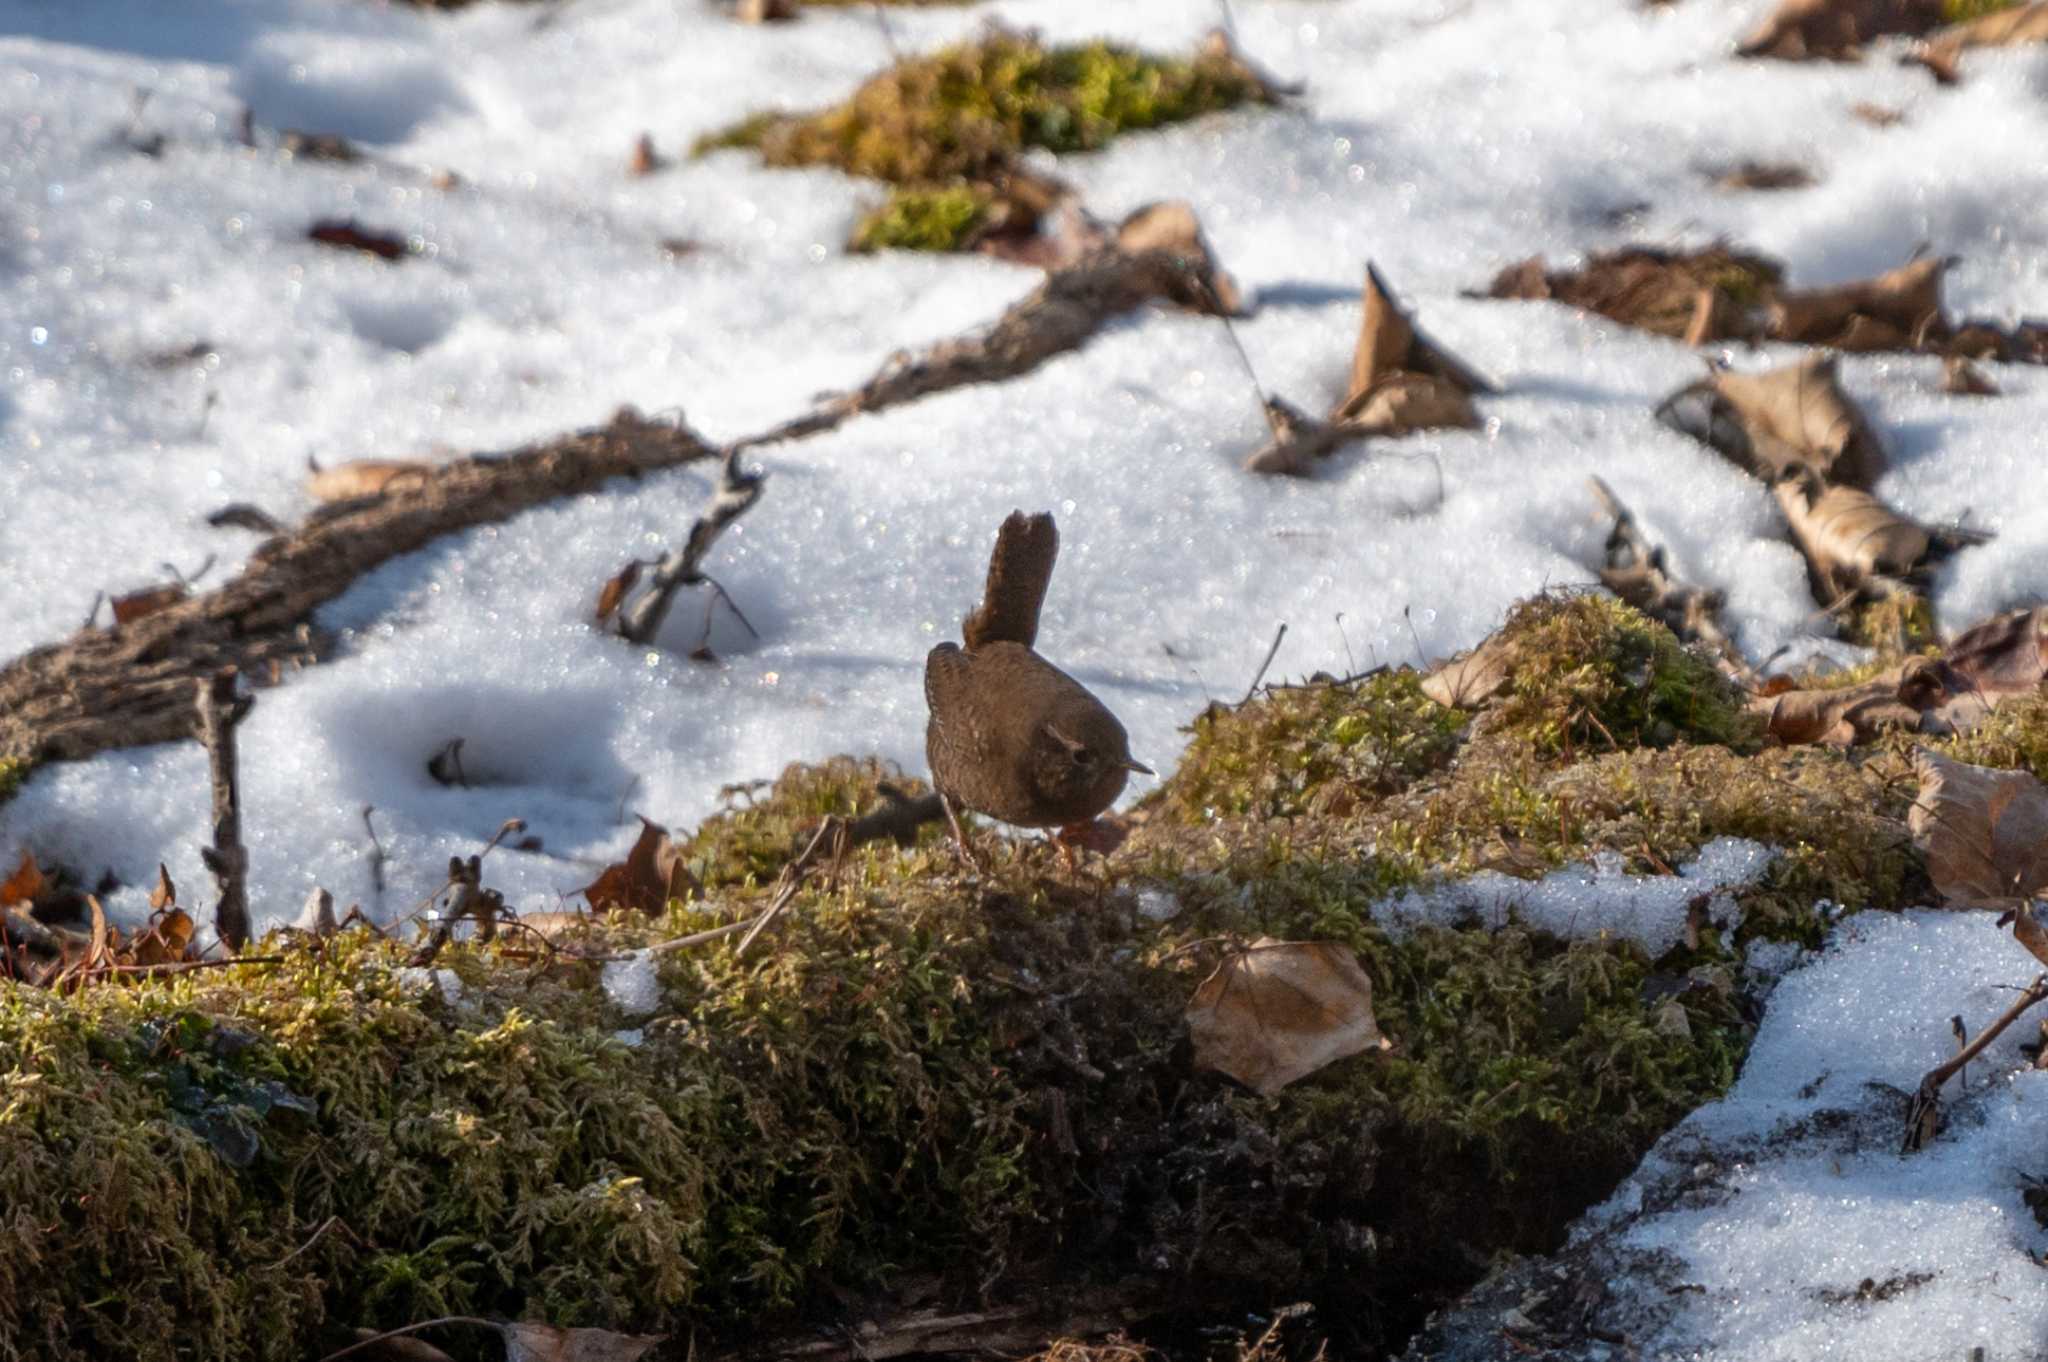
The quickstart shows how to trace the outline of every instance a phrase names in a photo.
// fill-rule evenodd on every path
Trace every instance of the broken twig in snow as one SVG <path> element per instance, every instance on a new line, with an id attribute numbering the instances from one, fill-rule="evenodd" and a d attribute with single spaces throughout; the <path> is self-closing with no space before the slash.
<path id="1" fill-rule="evenodd" d="M 253 697 L 235 697 L 236 668 L 228 667 L 197 683 L 198 733 L 208 755 L 212 800 L 213 845 L 202 849 L 202 859 L 215 879 L 221 895 L 214 915 L 218 937 L 226 948 L 237 953 L 247 944 L 249 933 L 246 881 L 248 858 L 241 839 L 236 745 L 234 731 L 253 704 Z"/>
<path id="2" fill-rule="evenodd" d="M 709 585 L 703 634 L 693 656 L 707 655 L 713 606 L 722 600 L 752 636 L 759 635 L 722 586 L 702 570 L 702 563 L 721 534 L 759 499 L 766 474 L 745 471 L 739 466 L 740 446 L 726 449 L 717 486 L 708 509 L 693 523 L 683 548 L 665 553 L 647 576 L 639 595 L 628 601 L 639 576 L 639 563 L 632 564 L 615 580 L 625 584 L 615 592 L 609 588 L 604 595 L 613 610 L 599 614 L 604 619 L 608 613 L 614 632 L 632 643 L 650 644 L 665 620 L 678 590 L 686 586 Z"/>
<path id="3" fill-rule="evenodd" d="M 1923 1148 L 1938 1131 L 1940 1094 L 1942 1086 L 1994 1040 L 2016 1019 L 2037 1004 L 2048 999 L 2048 973 L 2036 977 L 2006 1012 L 1987 1026 L 1968 1044 L 1960 1048 L 1955 1055 L 1923 1076 L 1909 1104 L 1901 1153 L 1911 1153 Z"/>
<path id="4" fill-rule="evenodd" d="M 1613 519 L 1599 575 L 1603 584 L 1625 602 L 1666 625 L 1683 641 L 1703 643 L 1713 650 L 1724 671 L 1741 684 L 1754 686 L 1756 675 L 1721 626 L 1718 617 L 1725 600 L 1721 592 L 1680 581 L 1667 569 L 1664 548 L 1647 540 L 1630 510 L 1598 476 L 1588 477 L 1589 489 L 1605 514 Z"/>

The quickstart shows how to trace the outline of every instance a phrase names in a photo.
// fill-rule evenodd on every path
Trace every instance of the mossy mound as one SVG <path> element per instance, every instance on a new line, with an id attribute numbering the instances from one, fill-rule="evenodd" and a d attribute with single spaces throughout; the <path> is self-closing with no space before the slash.
<path id="1" fill-rule="evenodd" d="M 1605 1190 L 1660 1130 L 1726 1084 L 1747 1033 L 1723 997 L 1686 995 L 1683 1027 L 1644 995 L 1652 963 L 1624 942 L 1565 944 L 1527 932 L 1429 931 L 1389 940 L 1340 865 L 1311 856 L 1241 880 L 1204 866 L 1164 884 L 1183 909 L 1163 925 L 1141 913 L 1137 881 L 1060 878 L 1041 844 L 1005 844 L 979 888 L 957 878 L 949 847 L 858 847 L 744 960 L 726 942 L 659 956 L 655 1015 L 621 1015 L 592 965 L 551 957 L 525 932 L 448 948 L 433 979 L 401 967 L 408 948 L 352 934 L 319 945 L 266 942 L 285 962 L 56 993 L 0 987 L 0 1198 L 0 1358 L 303 1358 L 347 1340 L 347 1330 L 459 1313 L 736 1339 L 935 1278 L 957 1303 L 1019 1283 L 1141 1285 L 1159 1319 L 1201 1322 L 1311 1294 L 1327 1328 L 1364 1346 L 1391 1344 L 1494 1252 L 1547 1247 L 1568 1214 Z M 1223 935 L 1337 935 L 1362 953 L 1396 1056 L 1348 1059 L 1266 1100 L 1191 1066 L 1181 1013 Z M 695 846 L 731 907 L 759 907 L 762 881 L 819 813 L 856 808 L 890 771 L 850 759 L 787 772 L 770 795 L 709 823 Z M 678 904 L 661 923 L 611 918 L 574 945 L 616 953 L 710 923 Z"/>
<path id="2" fill-rule="evenodd" d="M 864 219 L 854 234 L 854 248 L 958 249 L 983 225 L 1000 182 L 1021 153 L 1034 148 L 1060 153 L 1096 150 L 1121 133 L 1159 127 L 1271 97 L 1265 82 L 1225 45 L 1212 44 L 1186 59 L 1158 57 L 1108 42 L 1048 47 L 1032 35 L 998 31 L 980 39 L 900 61 L 864 83 L 847 102 L 810 114 L 757 114 L 698 140 L 693 154 L 724 148 L 753 148 L 771 167 L 827 166 L 894 186 L 890 201 Z"/>

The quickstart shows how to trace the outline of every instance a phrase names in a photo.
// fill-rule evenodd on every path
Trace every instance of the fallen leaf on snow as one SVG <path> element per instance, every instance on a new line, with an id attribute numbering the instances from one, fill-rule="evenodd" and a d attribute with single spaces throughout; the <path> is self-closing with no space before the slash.
<path id="1" fill-rule="evenodd" d="M 1950 907 L 2007 905 L 2048 892 L 2048 788 L 2029 772 L 1992 769 L 1955 761 L 1923 749 L 1915 753 L 1915 770 L 1920 782 L 1918 796 L 1908 815 L 1908 826 L 1925 858 L 1933 885 Z"/>
<path id="2" fill-rule="evenodd" d="M 1371 1006 L 1372 984 L 1350 948 L 1335 942 L 1285 942 L 1263 937 L 1246 949 L 1234 951 L 1199 985 L 1186 1011 L 1197 1067 L 1220 1071 L 1266 1096 L 1338 1059 L 1367 1050 L 1392 1048 L 1379 1031 Z"/>
<path id="3" fill-rule="evenodd" d="M 187 598 L 189 591 L 185 584 L 173 582 L 145 589 L 114 598 L 109 602 L 116 626 L 129 624 L 155 614 Z"/>
<path id="4" fill-rule="evenodd" d="M 33 903 L 47 883 L 31 852 L 24 851 L 15 870 L 0 887 L 0 906 Z"/>
<path id="5" fill-rule="evenodd" d="M 319 244 L 361 251 L 387 261 L 401 260 L 408 253 L 405 240 L 393 234 L 360 227 L 351 220 L 317 222 L 307 230 L 307 238 Z"/>
<path id="6" fill-rule="evenodd" d="M 1887 460 L 1877 434 L 1839 384 L 1835 356 L 1815 354 L 1791 365 L 1755 374 L 1722 370 L 1671 395 L 1657 409 L 1658 420 L 1707 444 L 1765 482 L 1776 484 L 1802 464 L 1835 486 L 1869 488 L 1885 470 Z"/>
<path id="7" fill-rule="evenodd" d="M 1242 296 L 1233 278 L 1221 268 L 1203 234 L 1192 208 L 1185 201 L 1169 200 L 1140 207 L 1125 218 L 1116 231 L 1117 247 L 1132 255 L 1161 250 L 1183 263 L 1189 276 L 1186 287 L 1177 293 L 1174 300 L 1193 310 L 1235 317 L 1243 312 Z"/>
<path id="8" fill-rule="evenodd" d="M 1502 270 L 1488 287 L 1488 296 L 1499 299 L 1552 300 L 1600 314 L 1627 326 L 1682 339 L 1692 330 L 1703 292 L 1746 303 L 1774 289 L 1782 279 L 1782 269 L 1776 262 L 1717 243 L 1695 252 L 1635 246 L 1591 255 L 1578 270 L 1548 271 L 1540 256 Z M 1730 330 L 1707 339 L 1735 338 L 1738 333 Z"/>
<path id="9" fill-rule="evenodd" d="M 1775 338 L 1801 343 L 1822 344 L 1853 352 L 1915 348 L 1929 336 L 1945 330 L 1941 285 L 1946 270 L 1954 261 L 1942 257 L 1924 256 L 1874 278 L 1821 289 L 1781 291 L 1766 309 L 1769 334 Z"/>
<path id="10" fill-rule="evenodd" d="M 1781 191 L 1809 187 L 1816 181 L 1811 172 L 1796 163 L 1764 163 L 1753 161 L 1744 162 L 1710 173 L 1711 184 L 1724 191 Z"/>

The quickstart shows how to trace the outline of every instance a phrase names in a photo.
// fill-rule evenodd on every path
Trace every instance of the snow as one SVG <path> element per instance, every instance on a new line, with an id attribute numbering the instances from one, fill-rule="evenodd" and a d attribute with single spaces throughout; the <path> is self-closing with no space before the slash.
<path id="1" fill-rule="evenodd" d="M 1739 1080 L 1724 1100 L 1695 1113 L 1662 1140 L 1638 1172 L 1577 1231 L 1581 1239 L 1609 1236 L 1634 1271 L 1641 1307 L 1675 1304 L 1655 1334 L 1633 1337 L 1645 1356 L 1709 1359 L 1966 1358 L 1978 1346 L 1991 1358 L 2039 1357 L 2048 1345 L 2048 1297 L 2038 1256 L 2048 1251 L 2048 1235 L 2022 1200 L 2021 1176 L 2042 1176 L 2042 1123 L 2048 1119 L 2048 1072 L 2028 1068 L 2016 1048 L 2034 1029 L 2026 1019 L 2006 1032 L 1944 1094 L 1945 1129 L 1918 1153 L 1899 1154 L 1907 1094 L 1955 1049 L 1947 1018 L 1961 1014 L 1972 1033 L 2004 1010 L 2038 968 L 1985 911 L 1853 917 L 1812 961 L 1779 983 Z"/>
<path id="2" fill-rule="evenodd" d="M 1064 543 L 1040 641 L 1123 717 L 1139 759 L 1168 770 L 1207 698 L 1237 695 L 1286 620 L 1273 677 L 1440 656 L 1479 641 L 1519 597 L 1592 578 L 1603 538 L 1583 482 L 1601 474 L 1688 578 L 1723 589 L 1746 652 L 1836 655 L 1765 489 L 1651 418 L 1654 402 L 1701 371 L 1688 350 L 1555 307 L 1461 297 L 1525 256 L 1721 237 L 1783 257 L 1798 283 L 1833 283 L 1897 265 L 1921 242 L 1956 256 L 1950 310 L 2005 320 L 2048 313 L 2048 50 L 1972 54 L 1956 90 L 1884 60 L 1807 67 L 1726 59 L 1768 0 L 1659 6 L 1567 0 L 1232 0 L 1241 46 L 1307 96 L 1126 140 L 1057 166 L 1105 217 L 1158 197 L 1189 196 L 1222 260 L 1260 306 L 1237 330 L 1265 388 L 1312 410 L 1336 397 L 1348 365 L 1362 264 L 1371 257 L 1434 337 L 1504 386 L 1480 404 L 1486 428 L 1354 447 L 1308 483 L 1254 479 L 1236 465 L 1263 435 L 1256 402 L 1216 321 L 1147 311 L 1018 381 L 948 393 L 757 454 L 767 491 L 709 563 L 762 635 L 715 618 L 716 668 L 688 662 L 702 611 L 686 600 L 652 649 L 598 636 L 587 618 L 599 584 L 626 561 L 676 543 L 709 492 L 709 471 L 689 467 L 552 505 L 390 562 L 320 614 L 338 655 L 260 695 L 241 736 L 253 903 L 275 921 L 319 886 L 385 920 L 406 914 L 509 816 L 524 817 L 541 848 L 493 852 L 489 881 L 516 909 L 551 907 L 632 844 L 636 811 L 685 828 L 716 808 L 719 787 L 848 749 L 922 769 L 922 657 L 972 603 L 995 525 L 1013 507 L 1055 511 Z M 837 247 L 879 190 L 830 172 L 772 172 L 733 152 L 633 180 L 623 166 L 642 130 L 668 155 L 754 107 L 808 107 L 845 95 L 888 57 L 867 9 L 812 11 L 796 26 L 743 28 L 697 0 L 601 0 L 430 13 L 363 0 L 0 0 L 0 657 L 68 636 L 93 602 L 217 560 L 205 583 L 237 570 L 257 538 L 203 523 L 229 501 L 302 517 L 306 461 L 490 452 L 602 421 L 622 403 L 683 416 L 713 441 L 763 430 L 910 349 L 984 325 L 1036 284 L 1032 271 L 984 260 L 843 256 Z M 1978 916 L 1852 918 L 1831 950 L 1784 979 L 1737 1090 L 1674 1134 L 1640 1177 L 1652 1180 L 1689 1138 L 1757 1143 L 1713 1212 L 1663 1214 L 1638 1232 L 1693 1273 L 1669 1346 L 1722 1357 L 1964 1355 L 1968 1341 L 2048 1337 L 2010 1168 L 2037 1169 L 2043 1082 L 1998 1045 L 1942 1142 L 1912 1159 L 1785 1132 L 1805 1114 L 1863 1103 L 1866 1081 L 1908 1086 L 1947 1045 L 1946 1017 L 1992 1015 L 2026 963 Z M 2037 473 L 2048 372 L 1987 365 L 2005 398 L 1946 397 L 1933 358 L 1849 357 L 1843 382 L 1885 433 L 1895 464 L 1878 491 L 1907 513 L 1996 530 L 1937 574 L 1936 607 L 1956 627 L 2048 591 L 2048 506 Z M 0 814 L 0 845 L 120 877 L 111 911 L 137 917 L 160 859 L 180 884 L 204 884 L 204 758 L 185 745 L 135 749 L 41 771 Z M 1389 922 L 1470 910 L 1669 945 L 1692 897 L 1747 882 L 1768 852 L 1725 841 L 1670 880 L 1574 866 L 1533 885 L 1487 877 L 1391 905 Z M 895 43 L 925 49 L 998 19 L 1060 40 L 1102 35 L 1185 51 L 1218 11 L 1168 0 L 994 0 L 889 13 Z M 1724 194 L 1701 172 L 1747 159 L 1798 161 L 1823 178 L 1802 192 Z M 352 219 L 411 243 L 397 264 L 306 243 L 314 219 Z M 367 154 L 351 165 L 291 160 L 275 148 L 283 127 L 349 135 Z M 1812 1293 L 1911 1270 L 1936 1275 L 1892 1300 L 1821 1308 Z M 426 759 L 459 736 L 470 788 L 435 783 Z M 1849 116 L 1858 100 L 1902 108 L 1904 124 L 1878 131 Z M 390 888 L 376 895 L 363 807 L 371 805 Z M 637 961 L 606 976 L 625 1002 L 646 984 Z M 236 145 L 245 102 L 259 146 Z"/>
<path id="3" fill-rule="evenodd" d="M 1614 936 L 1639 942 L 1654 958 L 1680 944 L 1693 900 L 1704 898 L 1707 917 L 1718 925 L 1730 925 L 1740 918 L 1730 890 L 1757 882 L 1773 857 L 1771 850 L 1755 842 L 1723 836 L 1710 842 L 1674 875 L 1643 876 L 1626 874 L 1621 856 L 1600 851 L 1591 864 L 1567 866 L 1532 882 L 1497 872 L 1483 872 L 1458 882 L 1410 890 L 1374 906 L 1375 919 L 1398 933 L 1424 924 L 1449 927 L 1471 923 L 1496 928 L 1515 922 L 1567 940 Z"/>

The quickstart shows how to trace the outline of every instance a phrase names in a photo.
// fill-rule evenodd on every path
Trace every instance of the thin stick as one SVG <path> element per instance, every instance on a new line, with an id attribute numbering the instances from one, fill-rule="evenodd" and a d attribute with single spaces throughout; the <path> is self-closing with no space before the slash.
<path id="1" fill-rule="evenodd" d="M 756 938 L 784 912 L 807 876 L 815 856 L 828 837 L 844 828 L 844 821 L 836 817 L 827 817 L 801 855 L 783 870 L 783 882 L 769 908 L 756 919 L 735 950 L 735 958 L 743 957 Z"/>
<path id="2" fill-rule="evenodd" d="M 205 969 L 263 965 L 280 965 L 286 962 L 284 956 L 240 956 L 224 959 L 172 962 L 146 965 L 112 964 L 102 967 L 102 971 L 121 975 L 153 976 L 175 974 Z"/>
<path id="3" fill-rule="evenodd" d="M 1901 1153 L 1919 1150 L 1935 1132 L 1938 1118 L 1940 1088 L 1981 1052 L 2014 1021 L 2032 1007 L 2048 998 L 2048 973 L 2037 976 L 2004 1014 L 1983 1029 L 1973 1041 L 1959 1049 L 1955 1055 L 1923 1076 L 1909 1105 Z"/>
<path id="4" fill-rule="evenodd" d="M 1288 625 L 1283 621 L 1279 624 L 1271 644 L 1240 705 L 1249 703 L 1256 693 L 1258 688 L 1271 664 L 1287 631 Z"/>
<path id="5" fill-rule="evenodd" d="M 247 853 L 241 841 L 235 728 L 247 711 L 247 703 L 238 703 L 235 694 L 236 669 L 227 667 L 196 683 L 199 735 L 208 755 L 212 796 L 213 846 L 202 849 L 202 859 L 216 880 L 220 897 L 215 913 L 216 932 L 221 942 L 231 951 L 240 951 L 250 938 L 246 891 Z"/>
<path id="6" fill-rule="evenodd" d="M 335 1362 L 339 1359 L 391 1338 L 407 1335 L 429 1328 L 447 1324 L 468 1324 L 482 1326 L 503 1332 L 503 1326 L 497 1321 L 470 1316 L 450 1315 L 389 1330 L 364 1339 L 327 1355 L 320 1362 Z"/>

